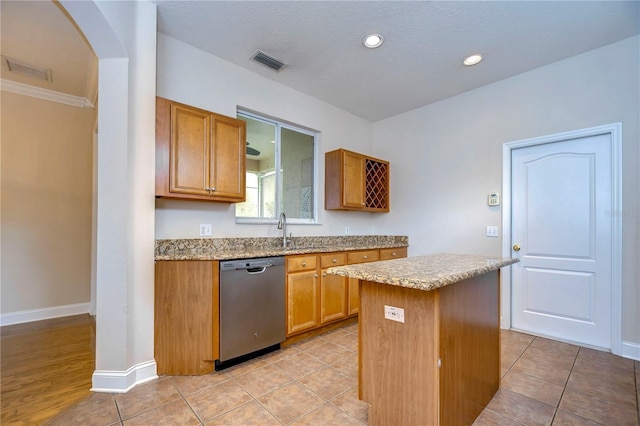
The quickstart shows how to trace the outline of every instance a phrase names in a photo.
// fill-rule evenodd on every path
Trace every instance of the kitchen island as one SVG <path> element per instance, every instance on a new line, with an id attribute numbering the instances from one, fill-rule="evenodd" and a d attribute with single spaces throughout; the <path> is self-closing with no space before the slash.
<path id="1" fill-rule="evenodd" d="M 471 425 L 498 390 L 500 377 L 499 294 L 499 270 L 518 261 L 516 259 L 454 254 L 437 254 L 330 268 L 327 272 L 360 280 L 359 349 L 359 397 L 370 405 L 369 420 L 370 425 Z"/>

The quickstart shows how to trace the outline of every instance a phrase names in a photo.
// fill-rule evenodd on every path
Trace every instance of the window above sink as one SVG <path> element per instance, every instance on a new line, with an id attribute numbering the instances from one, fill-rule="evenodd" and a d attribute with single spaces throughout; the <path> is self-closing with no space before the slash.
<path id="1" fill-rule="evenodd" d="M 239 109 L 236 117 L 247 122 L 246 171 L 246 201 L 236 204 L 236 223 L 276 223 L 281 212 L 285 212 L 288 223 L 305 224 L 317 224 L 317 148 L 318 132 L 251 112 Z"/>

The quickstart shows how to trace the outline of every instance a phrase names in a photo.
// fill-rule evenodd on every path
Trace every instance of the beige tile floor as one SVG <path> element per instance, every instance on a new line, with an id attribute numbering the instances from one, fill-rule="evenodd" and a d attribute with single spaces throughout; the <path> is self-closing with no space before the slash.
<path id="1" fill-rule="evenodd" d="M 223 371 L 203 376 L 183 376 L 165 377 L 137 387 L 126 394 L 94 394 L 51 421 L 51 425 L 343 425 L 367 425 L 367 405 L 357 399 L 357 324 L 352 324 Z M 502 380 L 500 389 L 488 406 L 476 420 L 475 425 L 639 425 L 640 363 L 602 352 L 511 331 L 502 331 Z"/>

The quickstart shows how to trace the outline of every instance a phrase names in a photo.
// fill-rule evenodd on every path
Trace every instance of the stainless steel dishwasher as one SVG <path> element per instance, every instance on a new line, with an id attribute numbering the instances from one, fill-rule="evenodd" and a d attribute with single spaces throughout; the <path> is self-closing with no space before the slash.
<path id="1" fill-rule="evenodd" d="M 279 348 L 280 343 L 285 340 L 286 333 L 285 310 L 285 280 L 284 257 L 271 257 L 267 258 L 220 261 L 220 360 L 215 362 L 217 371 L 253 357 Z"/>

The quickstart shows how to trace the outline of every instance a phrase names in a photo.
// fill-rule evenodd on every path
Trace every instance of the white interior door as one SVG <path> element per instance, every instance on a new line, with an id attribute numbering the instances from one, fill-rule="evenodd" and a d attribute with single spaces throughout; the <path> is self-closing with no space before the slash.
<path id="1" fill-rule="evenodd" d="M 512 179 L 511 186 L 512 208 L 512 254 L 521 261 L 512 266 L 511 295 L 511 323 L 513 328 L 531 333 L 603 348 L 611 348 L 612 230 L 612 169 L 611 134 L 603 134 L 515 149 L 511 151 Z"/>

